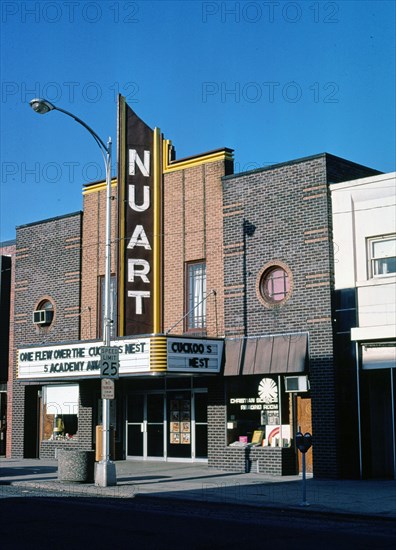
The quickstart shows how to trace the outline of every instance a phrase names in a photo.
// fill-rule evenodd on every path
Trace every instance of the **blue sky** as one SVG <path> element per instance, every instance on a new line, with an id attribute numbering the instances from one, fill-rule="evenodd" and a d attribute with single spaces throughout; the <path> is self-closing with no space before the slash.
<path id="1" fill-rule="evenodd" d="M 45 96 L 54 103 L 80 117 L 105 140 L 110 136 L 116 142 L 116 98 L 118 91 L 126 97 L 128 103 L 147 124 L 158 127 L 175 145 L 178 158 L 222 147 L 235 149 L 235 172 L 324 152 L 328 152 L 385 172 L 395 171 L 395 3 L 391 1 L 244 1 L 234 2 L 198 1 L 124 2 L 110 1 L 8 2 L 1 2 L 1 167 L 0 242 L 15 238 L 15 226 L 76 211 L 82 208 L 82 184 L 105 177 L 99 148 L 86 131 L 71 119 L 55 111 L 40 117 L 29 108 L 32 97 Z"/>

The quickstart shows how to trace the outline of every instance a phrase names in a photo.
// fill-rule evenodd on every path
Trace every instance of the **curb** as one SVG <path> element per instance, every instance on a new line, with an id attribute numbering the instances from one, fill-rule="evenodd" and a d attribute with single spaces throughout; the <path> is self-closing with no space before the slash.
<path id="1" fill-rule="evenodd" d="M 59 494 L 70 493 L 70 497 L 79 497 L 109 499 L 129 500 L 142 501 L 153 504 L 158 502 L 177 503 L 186 507 L 191 506 L 220 507 L 232 509 L 239 508 L 254 510 L 277 511 L 291 512 L 296 517 L 300 516 L 305 518 L 312 517 L 324 519 L 336 518 L 344 520 L 381 521 L 395 523 L 395 517 L 376 513 L 368 513 L 336 510 L 312 505 L 307 506 L 277 502 L 261 502 L 253 503 L 245 501 L 234 501 L 222 499 L 212 499 L 186 498 L 175 491 L 171 494 L 167 493 L 156 493 L 155 496 L 149 493 L 139 492 L 139 485 L 128 486 L 120 485 L 104 488 L 89 484 L 74 483 L 58 481 L 50 481 L 42 483 L 31 481 L 11 481 L 9 482 L 0 482 L 0 486 L 12 486 L 18 488 L 27 488 L 44 491 L 48 493 L 54 492 Z"/>

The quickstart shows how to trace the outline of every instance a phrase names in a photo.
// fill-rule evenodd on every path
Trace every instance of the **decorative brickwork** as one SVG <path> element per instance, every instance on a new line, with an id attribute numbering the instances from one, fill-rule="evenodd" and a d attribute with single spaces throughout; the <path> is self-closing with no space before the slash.
<path id="1" fill-rule="evenodd" d="M 314 474 L 318 477 L 338 477 L 341 458 L 338 437 L 336 369 L 333 358 L 332 292 L 334 284 L 331 217 L 328 184 L 369 175 L 377 172 L 333 156 L 324 154 L 263 169 L 223 178 L 224 246 L 224 283 L 226 291 L 225 320 L 225 336 L 274 334 L 305 331 L 309 333 L 309 370 L 311 386 L 312 407 Z M 263 267 L 273 261 L 283 262 L 290 268 L 293 279 L 293 290 L 289 299 L 279 307 L 265 308 L 257 296 L 256 281 Z M 244 462 L 239 449 L 225 448 L 225 402 L 218 393 L 217 403 L 210 406 L 210 464 L 240 471 Z M 259 465 L 277 473 L 283 468 L 293 467 L 293 459 L 279 462 L 281 449 L 265 449 L 252 449 L 253 461 L 259 455 Z"/>
<path id="2" fill-rule="evenodd" d="M 209 296 L 207 302 L 207 321 L 206 334 L 213 337 L 224 335 L 223 302 L 223 252 L 222 199 L 222 178 L 227 172 L 227 162 L 217 161 L 167 173 L 164 177 L 164 262 L 163 266 L 164 288 L 164 332 L 180 321 L 174 329 L 173 334 L 182 334 L 184 329 L 182 320 L 184 315 L 185 262 L 206 260 L 207 293 L 216 290 L 216 295 Z"/>
<path id="3" fill-rule="evenodd" d="M 106 206 L 106 188 L 104 184 L 100 189 L 91 191 L 88 185 L 85 191 L 84 196 L 83 239 L 82 253 L 81 314 L 81 340 L 95 339 L 99 337 L 99 318 L 101 313 L 98 309 L 99 305 L 99 278 L 104 276 L 105 266 L 105 228 Z M 117 201 L 113 199 L 111 213 L 112 226 L 111 233 L 112 244 L 111 251 L 111 272 L 116 274 L 117 256 L 117 240 L 116 236 L 117 222 Z M 112 196 L 116 199 L 117 189 L 113 185 Z"/>
<path id="4" fill-rule="evenodd" d="M 15 287 L 15 317 L 14 340 L 12 352 L 19 348 L 29 345 L 78 340 L 80 333 L 80 317 L 79 313 L 80 295 L 81 242 L 81 212 L 32 224 L 17 227 Z M 37 448 L 37 432 L 39 387 L 25 386 L 18 381 L 16 375 L 15 360 L 12 376 L 12 429 L 9 453 L 14 457 L 35 457 L 40 454 Z M 51 325 L 46 328 L 33 324 L 33 310 L 44 297 L 50 297 L 56 309 L 56 315 Z M 43 456 L 55 456 L 46 453 L 44 445 Z M 70 308 L 74 309 L 75 315 L 70 315 Z M 69 276 L 70 272 L 74 273 L 72 282 Z"/>

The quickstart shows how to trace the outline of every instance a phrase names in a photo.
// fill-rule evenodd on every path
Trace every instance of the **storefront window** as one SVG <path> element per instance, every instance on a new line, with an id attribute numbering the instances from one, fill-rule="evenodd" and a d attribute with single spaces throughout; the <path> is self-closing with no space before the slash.
<path id="1" fill-rule="evenodd" d="M 228 379 L 227 384 L 227 445 L 234 446 L 243 446 L 250 443 L 256 446 L 287 447 L 291 445 L 291 434 L 289 416 L 289 398 L 283 387 L 283 380 L 275 376 L 247 376 L 242 378 Z"/>
<path id="2" fill-rule="evenodd" d="M 78 424 L 79 385 L 60 385 L 58 386 L 47 386 L 43 387 L 43 404 L 42 427 L 42 440 L 69 440 L 77 438 Z"/>

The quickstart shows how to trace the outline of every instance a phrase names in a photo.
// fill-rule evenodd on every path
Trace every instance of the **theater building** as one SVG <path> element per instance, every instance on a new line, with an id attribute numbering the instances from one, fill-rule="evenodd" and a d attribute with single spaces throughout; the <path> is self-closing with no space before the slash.
<path id="1" fill-rule="evenodd" d="M 310 467 L 317 477 L 341 476 L 342 453 L 339 438 L 337 366 L 334 360 L 334 277 L 329 184 L 376 174 L 374 170 L 325 154 L 234 175 L 232 150 L 225 148 L 176 161 L 172 144 L 143 123 L 120 98 L 119 173 L 112 186 L 112 261 L 111 272 L 112 316 L 111 342 L 120 349 L 120 375 L 115 385 L 115 399 L 111 401 L 111 422 L 114 434 L 113 456 L 117 459 L 142 460 L 205 461 L 211 466 L 241 472 L 252 470 L 275 475 L 294 474 L 298 468 L 295 435 L 298 430 L 313 432 L 314 444 Z M 99 353 L 103 335 L 106 188 L 103 181 L 83 186 L 83 212 L 17 228 L 15 357 L 11 441 L 11 456 L 54 457 L 59 448 L 91 449 L 97 447 L 97 426 L 101 424 Z"/>

